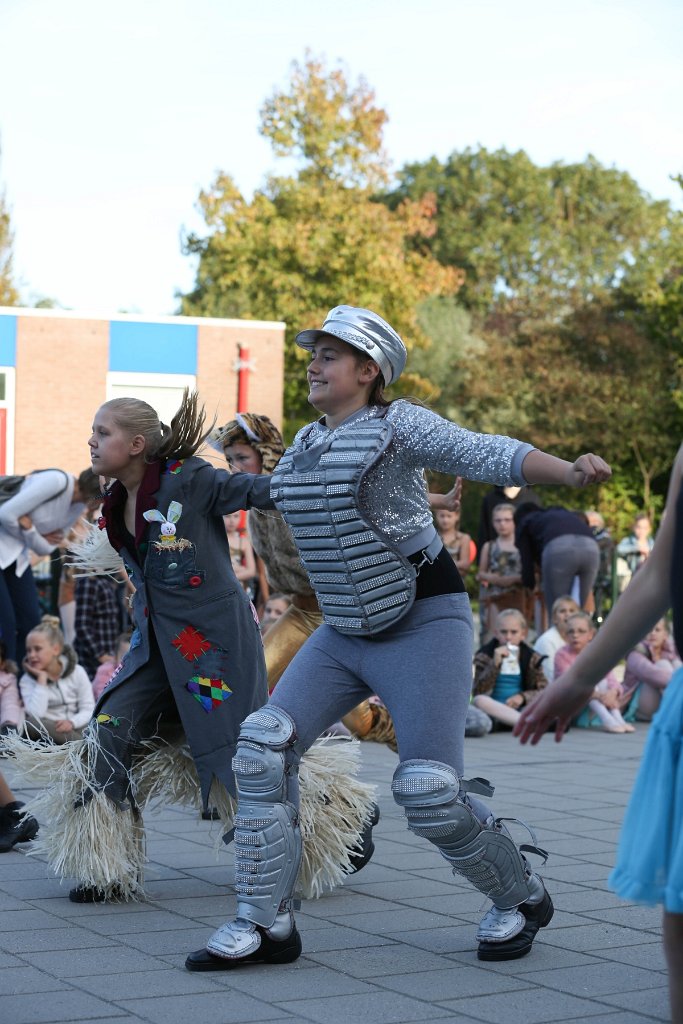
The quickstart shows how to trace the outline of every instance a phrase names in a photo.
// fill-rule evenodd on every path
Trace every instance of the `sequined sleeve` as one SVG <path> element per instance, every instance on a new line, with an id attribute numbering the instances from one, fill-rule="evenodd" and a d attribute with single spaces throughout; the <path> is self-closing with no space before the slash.
<path id="1" fill-rule="evenodd" d="M 476 433 L 447 420 L 428 409 L 402 400 L 393 403 L 387 415 L 394 425 L 396 441 L 409 456 L 415 467 L 425 468 L 466 478 L 505 486 L 523 485 L 527 482 L 522 473 L 522 462 L 534 446 L 506 436 Z"/>

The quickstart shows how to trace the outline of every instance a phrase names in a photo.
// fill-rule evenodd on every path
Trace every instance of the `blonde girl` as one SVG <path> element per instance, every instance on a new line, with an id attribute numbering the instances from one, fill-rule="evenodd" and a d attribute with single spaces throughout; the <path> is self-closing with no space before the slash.
<path id="1" fill-rule="evenodd" d="M 58 617 L 43 616 L 42 620 L 26 637 L 26 654 L 23 664 L 24 671 L 18 683 L 26 715 L 25 730 L 31 738 L 49 737 L 56 745 L 79 739 L 93 712 L 94 702 L 91 683 L 85 670 L 77 662 L 74 650 L 65 643 Z"/>

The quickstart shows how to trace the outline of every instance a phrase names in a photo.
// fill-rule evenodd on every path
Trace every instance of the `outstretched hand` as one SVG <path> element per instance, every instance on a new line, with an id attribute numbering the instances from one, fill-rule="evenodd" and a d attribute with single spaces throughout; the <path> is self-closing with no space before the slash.
<path id="1" fill-rule="evenodd" d="M 462 477 L 456 477 L 453 488 L 443 495 L 443 508 L 447 509 L 456 513 L 460 513 L 462 490 Z"/>
<path id="2" fill-rule="evenodd" d="M 568 470 L 566 484 L 581 487 L 602 482 L 609 479 L 612 474 L 610 466 L 600 457 L 592 453 L 588 453 L 579 457 Z"/>
<path id="3" fill-rule="evenodd" d="M 593 688 L 587 688 L 574 679 L 571 667 L 563 676 L 541 692 L 538 698 L 524 708 L 518 721 L 514 727 L 513 732 L 524 745 L 530 741 L 532 745 L 536 745 L 545 733 L 555 724 L 555 741 L 560 742 L 572 721 L 583 709 L 593 695 Z"/>

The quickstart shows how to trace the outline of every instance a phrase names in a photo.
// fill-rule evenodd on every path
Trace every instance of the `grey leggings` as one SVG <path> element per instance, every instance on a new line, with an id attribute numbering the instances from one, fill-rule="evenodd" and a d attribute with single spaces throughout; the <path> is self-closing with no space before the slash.
<path id="1" fill-rule="evenodd" d="M 555 600 L 559 597 L 571 594 L 574 577 L 579 576 L 580 594 L 580 603 L 583 608 L 595 582 L 599 566 L 600 552 L 597 542 L 590 536 L 569 534 L 555 538 L 548 543 L 543 550 L 541 566 L 543 591 L 547 610 L 549 615 Z"/>
<path id="2" fill-rule="evenodd" d="M 295 722 L 300 742 L 306 750 L 322 732 L 374 692 L 383 700 L 392 715 L 401 760 L 422 759 L 442 761 L 463 775 L 464 728 L 472 681 L 472 620 L 467 594 L 459 593 L 418 600 L 396 626 L 370 638 L 345 636 L 326 624 L 319 627 L 294 657 L 271 695 L 270 702 L 284 709 Z"/>

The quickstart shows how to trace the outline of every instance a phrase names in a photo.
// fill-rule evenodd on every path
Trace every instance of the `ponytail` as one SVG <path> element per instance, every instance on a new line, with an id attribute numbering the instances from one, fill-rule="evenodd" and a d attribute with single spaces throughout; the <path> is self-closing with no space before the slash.
<path id="1" fill-rule="evenodd" d="M 145 462 L 151 462 L 157 459 L 184 459 L 194 455 L 203 443 L 211 429 L 205 430 L 206 413 L 199 401 L 199 394 L 186 388 L 179 408 L 169 426 L 161 423 L 155 410 L 147 403 L 139 399 L 130 397 L 117 398 L 104 403 L 103 407 L 109 410 L 118 426 L 134 435 L 141 434 L 145 439 Z"/>

